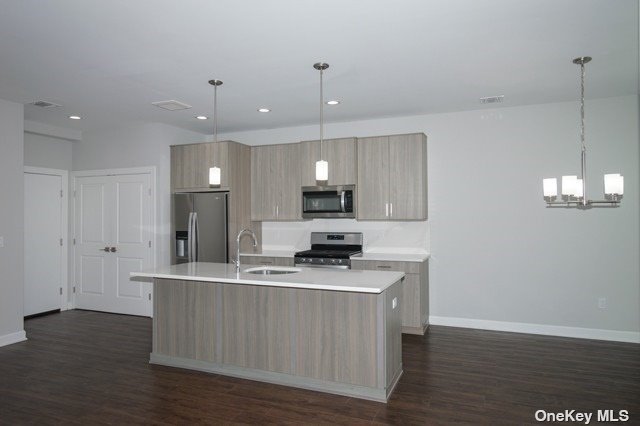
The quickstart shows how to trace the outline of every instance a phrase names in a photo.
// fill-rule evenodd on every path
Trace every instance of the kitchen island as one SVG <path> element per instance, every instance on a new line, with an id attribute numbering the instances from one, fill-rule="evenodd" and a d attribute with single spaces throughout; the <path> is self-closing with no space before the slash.
<path id="1" fill-rule="evenodd" d="M 132 277 L 150 277 L 154 279 L 153 347 L 150 359 L 151 363 L 191 369 L 386 402 L 402 373 L 401 338 L 401 282 L 404 276 L 403 272 L 390 272 L 270 267 L 272 274 L 263 274 L 259 267 L 244 264 L 238 274 L 234 265 L 198 262 L 162 267 L 152 271 L 132 273 Z M 257 269 L 257 275 L 246 271 Z M 276 273 L 288 270 L 294 273 Z"/>

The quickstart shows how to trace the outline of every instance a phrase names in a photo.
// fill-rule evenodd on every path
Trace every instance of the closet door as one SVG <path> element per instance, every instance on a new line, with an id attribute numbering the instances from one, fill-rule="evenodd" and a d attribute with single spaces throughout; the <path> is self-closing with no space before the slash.
<path id="1" fill-rule="evenodd" d="M 151 314 L 150 293 L 150 283 L 130 280 L 129 273 L 150 268 L 151 260 L 150 174 L 124 174 L 122 175 L 80 177 L 76 178 L 75 213 L 75 228 L 76 247 L 75 251 L 76 307 L 82 309 L 147 316 Z"/>
<path id="2" fill-rule="evenodd" d="M 63 251 L 67 247 L 62 245 L 68 231 L 62 227 L 63 222 L 62 213 L 62 176 L 25 172 L 24 177 L 24 260 L 24 316 L 32 315 L 62 308 L 63 302 L 62 287 L 68 285 L 63 281 Z"/>

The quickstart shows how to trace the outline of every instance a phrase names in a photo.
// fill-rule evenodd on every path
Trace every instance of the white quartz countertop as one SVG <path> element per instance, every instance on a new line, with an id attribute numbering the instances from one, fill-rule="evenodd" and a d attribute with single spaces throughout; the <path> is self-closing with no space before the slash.
<path id="1" fill-rule="evenodd" d="M 351 257 L 352 260 L 360 260 L 364 261 L 368 260 L 385 261 L 421 262 L 422 262 L 430 258 L 430 253 L 399 253 L 377 252 L 366 252 L 361 255 Z M 241 256 L 275 257 L 285 257 L 290 258 L 294 257 L 295 251 L 275 250 L 265 250 L 260 253 L 241 253 Z"/>
<path id="2" fill-rule="evenodd" d="M 240 255 L 243 256 L 248 256 L 269 257 L 282 257 L 293 258 L 296 251 L 290 250 L 263 250 L 259 253 L 253 253 L 241 252 Z"/>
<path id="3" fill-rule="evenodd" d="M 384 261 L 391 261 L 414 262 L 422 262 L 430 258 L 430 254 L 426 253 L 388 253 L 384 252 L 380 253 L 376 252 L 366 252 L 361 255 L 356 256 L 352 256 L 351 259 L 356 261 L 358 260 L 365 261 L 369 260 Z"/>
<path id="4" fill-rule="evenodd" d="M 269 275 L 259 275 L 243 272 L 252 267 L 261 267 L 256 265 L 241 265 L 241 273 L 236 273 L 235 265 L 218 263 L 195 262 L 161 267 L 152 270 L 130 273 L 131 277 L 146 277 L 193 281 L 213 282 L 295 288 L 367 293 L 380 293 L 403 277 L 404 272 L 386 271 L 335 270 L 316 268 L 297 268 L 299 272 L 289 274 Z"/>

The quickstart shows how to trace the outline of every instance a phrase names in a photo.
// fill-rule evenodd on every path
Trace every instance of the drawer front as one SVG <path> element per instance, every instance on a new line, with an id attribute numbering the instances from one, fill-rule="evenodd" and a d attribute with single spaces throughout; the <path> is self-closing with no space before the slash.
<path id="1" fill-rule="evenodd" d="M 294 266 L 294 262 L 293 258 L 283 257 L 253 256 L 241 255 L 241 263 L 245 264 L 258 265 L 281 266 Z"/>
<path id="2" fill-rule="evenodd" d="M 408 273 L 419 274 L 421 262 L 409 262 L 387 261 L 358 260 L 352 258 L 352 269 L 361 270 L 369 270 L 392 271 L 398 271 Z"/>

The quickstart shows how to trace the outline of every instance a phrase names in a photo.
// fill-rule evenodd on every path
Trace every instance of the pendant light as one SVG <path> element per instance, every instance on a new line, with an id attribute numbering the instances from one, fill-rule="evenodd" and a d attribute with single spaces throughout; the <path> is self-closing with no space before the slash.
<path id="1" fill-rule="evenodd" d="M 543 195 L 548 207 L 578 208 L 585 209 L 593 207 L 618 207 L 623 195 L 623 177 L 619 174 L 604 174 L 604 186 L 605 200 L 587 200 L 586 157 L 585 132 L 585 115 L 584 111 L 585 101 L 584 97 L 585 87 L 584 83 L 585 79 L 585 64 L 591 61 L 591 57 L 586 56 L 573 59 L 574 64 L 580 65 L 581 73 L 581 104 L 580 108 L 581 118 L 581 135 L 580 139 L 581 157 L 581 173 L 580 177 L 573 175 L 562 176 L 562 186 L 561 193 L 563 201 L 556 201 L 558 194 L 557 178 L 547 178 L 543 179 Z"/>
<path id="2" fill-rule="evenodd" d="M 214 79 L 209 81 L 210 85 L 214 86 L 214 143 L 218 143 L 217 132 L 218 117 L 217 108 L 217 87 L 224 83 L 220 80 Z M 209 185 L 214 186 L 219 186 L 221 183 L 221 169 L 215 165 L 209 169 Z"/>
<path id="3" fill-rule="evenodd" d="M 315 69 L 320 71 L 320 159 L 316 162 L 315 171 L 316 180 L 326 182 L 328 179 L 328 162 L 323 159 L 323 144 L 324 132 L 323 128 L 324 122 L 323 109 L 324 105 L 323 92 L 323 71 L 327 69 L 330 65 L 320 62 L 313 65 Z"/>

